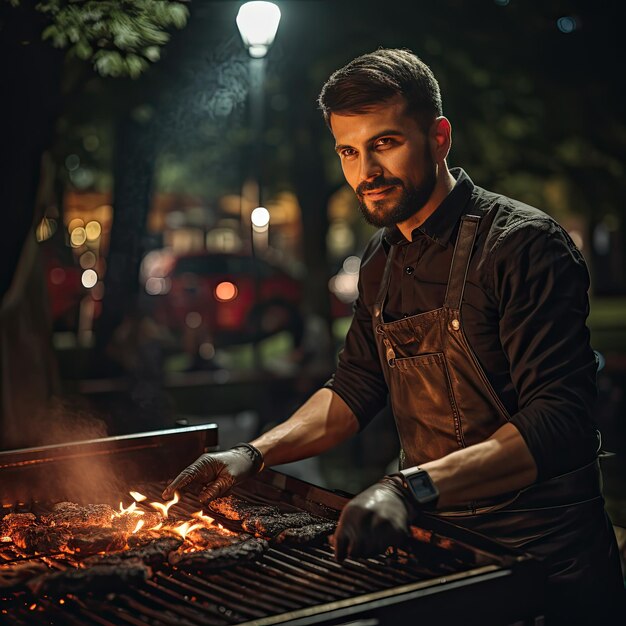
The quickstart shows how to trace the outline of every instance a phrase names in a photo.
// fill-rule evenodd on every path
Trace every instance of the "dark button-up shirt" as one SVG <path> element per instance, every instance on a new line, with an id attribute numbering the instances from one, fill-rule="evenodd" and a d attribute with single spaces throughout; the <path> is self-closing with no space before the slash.
<path id="1" fill-rule="evenodd" d="M 326 385 L 343 398 L 363 427 L 386 405 L 388 391 L 381 368 L 372 329 L 372 313 L 390 245 L 400 246 L 394 261 L 384 316 L 389 321 L 439 308 L 443 305 L 453 251 L 462 214 L 483 214 L 468 274 L 461 311 L 464 332 L 489 380 L 527 444 L 537 464 L 540 480 L 558 475 L 594 459 L 598 440 L 591 411 L 596 397 L 596 363 L 587 328 L 589 276 L 584 259 L 564 229 L 545 213 L 522 203 L 475 186 L 464 170 L 454 169 L 456 185 L 434 213 L 414 232 L 409 243 L 395 226 L 379 231 L 370 241 L 362 257 L 358 298 L 354 307 L 354 315 L 335 374 Z"/>

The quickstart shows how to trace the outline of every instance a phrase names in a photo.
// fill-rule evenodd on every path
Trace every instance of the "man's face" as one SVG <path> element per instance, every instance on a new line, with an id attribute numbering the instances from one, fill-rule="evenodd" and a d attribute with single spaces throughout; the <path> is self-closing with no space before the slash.
<path id="1" fill-rule="evenodd" d="M 424 206 L 432 194 L 436 181 L 436 169 L 427 137 L 416 120 L 405 112 L 406 104 L 402 97 L 396 97 L 363 113 L 351 115 L 330 114 L 330 122 L 342 168 L 347 181 L 356 193 L 363 215 L 368 222 L 377 227 L 389 226 L 406 221 Z"/>

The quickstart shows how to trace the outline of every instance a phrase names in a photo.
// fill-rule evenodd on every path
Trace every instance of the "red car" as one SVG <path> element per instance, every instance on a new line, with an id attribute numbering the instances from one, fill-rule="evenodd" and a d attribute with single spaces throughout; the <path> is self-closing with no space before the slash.
<path id="1" fill-rule="evenodd" d="M 162 288 L 157 291 L 165 295 L 161 300 L 168 326 L 175 331 L 181 331 L 187 328 L 203 330 L 215 344 L 238 343 L 261 339 L 282 330 L 289 330 L 294 336 L 294 343 L 298 343 L 301 339 L 303 322 L 299 308 L 302 296 L 302 286 L 299 281 L 280 268 L 264 260 L 243 254 L 223 253 L 198 253 L 176 257 L 171 268 L 163 278 Z"/>

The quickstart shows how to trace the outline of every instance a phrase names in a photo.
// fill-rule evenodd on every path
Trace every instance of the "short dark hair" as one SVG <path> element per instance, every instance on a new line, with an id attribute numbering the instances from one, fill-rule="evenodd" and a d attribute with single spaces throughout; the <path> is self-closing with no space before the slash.
<path id="1" fill-rule="evenodd" d="M 366 112 L 374 106 L 399 95 L 406 99 L 408 113 L 415 115 L 421 127 L 425 130 L 429 128 L 435 118 L 443 114 L 439 84 L 430 68 L 411 51 L 403 49 L 381 49 L 358 57 L 333 73 L 323 87 L 318 99 L 319 106 L 329 127 L 331 113 L 354 114 Z"/>

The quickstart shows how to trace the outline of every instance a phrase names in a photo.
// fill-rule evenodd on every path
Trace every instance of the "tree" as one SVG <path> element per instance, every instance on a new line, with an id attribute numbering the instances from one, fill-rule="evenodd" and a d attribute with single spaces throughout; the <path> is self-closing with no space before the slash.
<path id="1" fill-rule="evenodd" d="M 104 76 L 138 76 L 159 58 L 159 51 L 169 38 L 168 28 L 183 28 L 189 11 L 179 2 L 140 0 L 132 1 L 93 1 L 48 0 L 37 3 L 32 0 L 4 0 L 0 6 L 0 64 L 4 84 L 12 86 L 3 101 L 8 112 L 2 142 L 2 161 L 12 167 L 4 170 L 0 196 L 2 207 L 11 207 L 7 225 L 2 231 L 2 247 L 5 258 L 0 270 L 0 342 L 2 346 L 1 382 L 0 447 L 22 446 L 32 440 L 33 433 L 23 427 L 57 388 L 43 280 L 34 239 L 34 231 L 48 199 L 43 197 L 37 203 L 42 157 L 53 141 L 54 126 L 64 95 L 61 88 L 61 77 L 65 62 L 74 63 L 78 59 L 91 62 L 95 70 Z M 57 50 L 51 49 L 48 39 Z"/>

